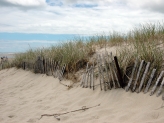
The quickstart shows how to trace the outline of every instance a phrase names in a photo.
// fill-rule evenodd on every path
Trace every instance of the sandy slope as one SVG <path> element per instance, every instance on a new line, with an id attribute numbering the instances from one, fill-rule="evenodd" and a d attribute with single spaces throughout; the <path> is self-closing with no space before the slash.
<path id="1" fill-rule="evenodd" d="M 164 123 L 164 108 L 156 109 L 160 107 L 163 102 L 161 96 L 157 98 L 155 95 L 151 97 L 147 94 L 142 93 L 138 94 L 129 92 L 126 92 L 122 89 L 115 89 L 106 92 L 102 91 L 97 87 L 95 91 L 85 88 L 77 87 L 77 85 L 73 88 L 68 90 L 67 88 L 59 83 L 58 79 L 44 75 L 38 74 L 34 74 L 28 71 L 18 70 L 12 67 L 12 69 L 0 71 L 0 123 L 56 123 L 88 123 L 150 123 Z M 84 106 L 88 107 L 98 105 L 96 104 L 100 104 L 100 106 L 89 109 L 85 111 L 80 111 L 63 115 L 59 117 L 60 121 L 53 117 L 43 117 L 42 119 L 38 120 L 42 114 L 48 113 L 49 114 L 60 113 L 74 110 L 82 108 Z M 68 81 L 62 81 L 63 83 L 67 84 L 71 83 Z"/>

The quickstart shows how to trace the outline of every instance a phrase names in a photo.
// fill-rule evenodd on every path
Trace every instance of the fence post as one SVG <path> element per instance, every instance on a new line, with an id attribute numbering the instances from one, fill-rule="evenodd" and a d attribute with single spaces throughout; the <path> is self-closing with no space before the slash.
<path id="1" fill-rule="evenodd" d="M 123 88 L 125 85 L 124 80 L 123 82 L 121 71 L 119 66 L 117 57 L 115 56 L 114 55 L 114 59 L 117 71 L 118 79 L 121 87 Z"/>

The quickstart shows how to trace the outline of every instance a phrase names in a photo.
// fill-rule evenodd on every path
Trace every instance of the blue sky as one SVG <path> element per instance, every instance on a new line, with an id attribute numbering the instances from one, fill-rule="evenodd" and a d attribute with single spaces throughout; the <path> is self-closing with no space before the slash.
<path id="1" fill-rule="evenodd" d="M 45 40 L 50 41 L 62 41 L 74 39 L 74 38 L 79 36 L 80 35 L 72 34 L 50 34 L 34 33 L 10 33 L 4 32 L 6 33 L 1 32 L 0 35 L 0 41 L 11 41 L 9 40 L 18 41 L 28 41 L 32 40 L 47 41 Z"/>
<path id="2" fill-rule="evenodd" d="M 0 43 L 5 41 L 18 40 L 50 40 L 48 41 L 55 40 L 59 40 L 63 38 L 69 38 L 75 35 L 84 35 L 107 34 L 114 30 L 120 32 L 126 32 L 132 29 L 140 24 L 149 23 L 155 23 L 159 21 L 163 21 L 164 17 L 164 0 L 0 0 L 0 17 L 1 15 L 0 24 Z"/>

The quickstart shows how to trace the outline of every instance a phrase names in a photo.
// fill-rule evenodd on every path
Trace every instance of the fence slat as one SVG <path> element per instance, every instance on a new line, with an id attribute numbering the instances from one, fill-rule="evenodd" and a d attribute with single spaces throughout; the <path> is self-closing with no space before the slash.
<path id="1" fill-rule="evenodd" d="M 128 91 L 130 87 L 133 80 L 133 78 L 136 68 L 138 61 L 138 59 L 136 59 L 135 61 L 134 68 L 133 66 L 131 77 L 128 84 L 126 88 L 125 87 L 126 93 Z"/>
<path id="2" fill-rule="evenodd" d="M 112 51 L 110 54 L 111 61 L 111 65 L 114 75 L 115 76 L 118 87 L 120 87 L 119 81 L 115 71 L 115 66 L 113 62 L 113 60 Z"/>
<path id="3" fill-rule="evenodd" d="M 151 97 L 154 93 L 158 84 L 160 80 L 163 75 L 164 71 L 162 71 L 159 76 L 153 88 L 152 89 L 151 93 L 150 94 Z"/>
<path id="4" fill-rule="evenodd" d="M 134 85 L 132 91 L 134 92 L 136 88 L 137 83 L 139 78 L 140 73 L 143 66 L 144 60 L 142 60 L 140 64 L 139 68 L 136 79 L 134 83 Z"/>
<path id="5" fill-rule="evenodd" d="M 102 59 L 100 55 L 99 56 L 100 68 L 100 70 L 102 78 L 101 77 L 104 87 L 104 91 L 106 91 L 106 86 L 104 77 L 103 68 Z"/>
<path id="6" fill-rule="evenodd" d="M 141 80 L 141 82 L 139 88 L 138 93 L 141 91 L 145 78 L 149 68 L 150 64 L 150 62 L 148 62 L 145 69 L 143 76 Z"/>
<path id="7" fill-rule="evenodd" d="M 98 70 L 99 75 L 100 87 L 101 91 L 102 89 L 101 77 L 101 73 L 100 70 L 101 72 L 100 68 L 101 70 L 99 60 L 99 56 L 97 54 L 97 58 Z"/>
<path id="8" fill-rule="evenodd" d="M 94 65 L 93 63 L 92 70 L 92 81 L 93 91 L 94 89 Z"/>
<path id="9" fill-rule="evenodd" d="M 116 87 L 113 74 L 112 67 L 110 62 L 108 53 L 106 52 L 108 62 L 109 66 L 110 70 L 109 68 L 110 72 L 110 75 L 112 79 L 114 89 L 115 87 L 116 89 Z M 111 62 L 112 62 L 112 61 L 111 60 Z"/>
<path id="10" fill-rule="evenodd" d="M 119 66 L 117 57 L 116 56 L 114 57 L 115 65 L 117 70 L 117 74 L 120 86 L 123 88 L 124 84 L 124 80 L 123 82 L 121 71 Z"/>
<path id="11" fill-rule="evenodd" d="M 150 86 L 153 78 L 155 74 L 156 70 L 157 69 L 153 69 L 149 79 L 146 87 L 144 91 L 144 93 L 147 93 Z"/>
<path id="12" fill-rule="evenodd" d="M 159 90 L 158 90 L 156 95 L 157 97 L 160 96 L 161 93 L 163 88 L 164 82 L 164 76 L 163 79 L 159 88 Z"/>

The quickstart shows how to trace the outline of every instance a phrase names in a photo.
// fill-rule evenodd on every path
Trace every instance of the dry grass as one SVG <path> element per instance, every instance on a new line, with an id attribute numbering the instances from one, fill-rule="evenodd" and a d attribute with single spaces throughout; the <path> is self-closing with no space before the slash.
<path id="1" fill-rule="evenodd" d="M 117 56 L 121 67 L 121 69 L 124 74 L 128 72 L 126 71 L 131 71 L 131 69 L 137 56 L 139 60 L 144 60 L 147 62 L 151 62 L 151 69 L 156 68 L 158 74 L 164 68 L 163 63 L 163 47 L 159 48 L 159 44 L 164 43 L 164 24 L 162 23 L 158 23 L 156 24 L 145 24 L 133 29 L 126 34 L 122 34 L 117 32 L 110 33 L 108 36 L 104 35 L 97 35 L 86 39 L 82 38 L 76 38 L 75 40 L 67 42 L 57 46 L 52 46 L 49 48 L 45 48 L 33 50 L 31 49 L 24 53 L 18 54 L 16 54 L 15 59 L 13 62 L 14 66 L 18 67 L 19 68 L 20 67 L 23 60 L 29 60 L 34 61 L 34 60 L 37 56 L 41 56 L 45 58 L 51 58 L 56 61 L 60 61 L 61 64 L 67 64 L 66 71 L 70 73 L 74 73 L 80 69 L 84 67 L 94 53 L 96 46 L 100 48 L 113 46 L 125 44 L 129 44 L 130 47 L 123 47 L 119 50 L 116 52 L 118 52 Z"/>

